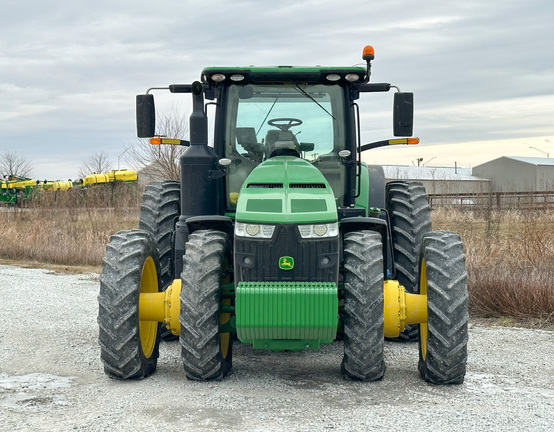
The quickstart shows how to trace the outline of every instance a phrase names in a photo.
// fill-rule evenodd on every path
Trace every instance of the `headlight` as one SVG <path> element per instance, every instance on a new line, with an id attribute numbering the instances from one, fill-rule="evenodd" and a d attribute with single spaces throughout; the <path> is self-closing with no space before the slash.
<path id="1" fill-rule="evenodd" d="M 239 222 L 235 222 L 235 235 L 239 237 L 258 238 L 271 238 L 275 230 L 275 225 L 256 224 L 252 224 Z"/>
<path id="2" fill-rule="evenodd" d="M 338 234 L 338 223 L 333 223 L 322 224 L 300 225 L 298 227 L 299 231 L 302 238 L 317 238 L 336 237 Z"/>

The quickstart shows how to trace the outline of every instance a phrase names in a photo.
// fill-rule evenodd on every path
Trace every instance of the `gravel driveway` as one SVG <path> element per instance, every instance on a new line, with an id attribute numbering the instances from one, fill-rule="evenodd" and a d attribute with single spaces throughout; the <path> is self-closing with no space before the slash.
<path id="1" fill-rule="evenodd" d="M 366 430 L 415 431 L 552 430 L 554 421 L 554 332 L 471 325 L 468 370 L 465 383 L 461 386 L 437 387 L 422 382 L 417 372 L 418 344 L 385 343 L 387 370 L 383 381 L 372 383 L 346 382 L 341 375 L 342 343 L 335 342 L 317 351 L 297 353 L 276 353 L 252 350 L 248 345 L 235 344 L 233 374 L 222 382 L 200 383 L 187 381 L 182 370 L 178 342 L 162 343 L 157 372 L 143 381 L 123 382 L 109 379 L 103 372 L 97 341 L 97 313 L 98 275 L 66 275 L 45 270 L 0 266 L 0 424 L 3 430 L 54 431 L 78 430 L 89 431 L 200 431 L 209 430 L 242 431 L 355 431 Z"/>

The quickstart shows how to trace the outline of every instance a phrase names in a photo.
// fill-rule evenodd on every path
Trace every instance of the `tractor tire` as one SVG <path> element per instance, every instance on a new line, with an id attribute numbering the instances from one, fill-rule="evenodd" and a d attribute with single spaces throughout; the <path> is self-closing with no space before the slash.
<path id="1" fill-rule="evenodd" d="M 173 241 L 175 228 L 175 224 L 180 215 L 180 181 L 165 180 L 151 182 L 145 188 L 142 201 L 139 222 L 139 228 L 152 233 L 156 240 L 160 261 L 160 278 L 163 292 L 169 287 L 175 278 L 174 269 L 175 258 Z M 173 341 L 178 339 L 178 336 L 174 335 L 167 329 L 165 325 L 162 325 L 162 339 L 165 341 Z"/>
<path id="2" fill-rule="evenodd" d="M 174 272 L 174 263 L 175 259 L 173 249 L 173 237 L 175 229 L 175 224 L 180 215 L 180 183 L 177 181 L 165 180 L 152 182 L 147 185 L 143 194 L 139 223 L 139 228 L 151 232 L 155 237 L 159 253 L 161 273 L 160 277 L 162 285 L 164 291 L 173 281 L 175 277 Z"/>
<path id="3" fill-rule="evenodd" d="M 180 314 L 179 318 L 181 326 L 180 341 L 182 349 L 182 359 L 187 379 L 205 381 L 222 379 L 230 372 L 232 364 L 232 347 L 233 339 L 231 333 L 220 333 L 219 327 L 222 319 L 220 311 L 220 282 L 225 261 L 225 255 L 227 247 L 227 235 L 221 231 L 211 230 L 201 230 L 191 234 L 185 248 L 185 254 L 183 259 L 182 286 L 180 297 Z"/>
<path id="4" fill-rule="evenodd" d="M 372 381 L 381 379 L 385 374 L 384 351 L 384 321 L 383 266 L 383 253 L 381 235 L 375 232 L 368 231 L 348 232 L 344 237 L 344 356 L 341 367 L 343 375 L 346 379 L 355 380 Z"/>
<path id="5" fill-rule="evenodd" d="M 466 371 L 468 332 L 468 301 L 467 276 L 463 247 L 459 234 L 447 231 L 434 231 L 424 237 L 420 257 L 420 276 L 419 293 L 427 295 L 427 323 L 420 324 L 419 341 L 419 370 L 422 377 L 427 381 L 434 384 L 463 384 Z"/>
<path id="6" fill-rule="evenodd" d="M 418 182 L 410 182 L 399 181 L 387 183 L 387 207 L 390 217 L 393 247 L 393 254 L 396 272 L 395 279 L 405 288 L 408 293 L 416 293 L 418 289 L 418 261 L 422 238 L 426 234 L 431 231 L 430 209 L 426 192 L 422 184 Z M 398 337 L 388 339 L 403 342 L 417 342 L 419 325 L 406 325 L 405 329 Z"/>
<path id="7" fill-rule="evenodd" d="M 119 231 L 113 235 L 106 249 L 100 281 L 98 322 L 99 326 L 99 341 L 105 373 L 111 377 L 119 379 L 142 379 L 155 371 L 159 354 L 160 332 L 160 323 L 153 321 L 139 321 L 139 298 L 141 293 L 158 292 L 160 287 L 159 274 L 159 260 L 155 240 L 151 233 L 141 230 Z"/>

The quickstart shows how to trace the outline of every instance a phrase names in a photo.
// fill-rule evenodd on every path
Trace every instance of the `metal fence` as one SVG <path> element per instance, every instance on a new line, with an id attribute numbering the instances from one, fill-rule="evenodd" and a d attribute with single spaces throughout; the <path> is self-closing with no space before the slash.
<path id="1" fill-rule="evenodd" d="M 554 209 L 554 191 L 542 191 L 538 192 L 503 192 L 475 193 L 429 194 L 428 197 L 431 208 L 444 207 L 453 207 L 464 210 L 481 210 L 485 209 L 508 210 L 539 210 Z"/>

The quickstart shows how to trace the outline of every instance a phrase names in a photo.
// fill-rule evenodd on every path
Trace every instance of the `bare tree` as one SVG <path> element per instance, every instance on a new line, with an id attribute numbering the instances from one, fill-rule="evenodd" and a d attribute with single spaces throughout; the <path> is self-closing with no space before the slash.
<path id="1" fill-rule="evenodd" d="M 97 173 L 97 174 L 106 172 L 111 170 L 111 165 L 108 154 L 104 152 L 98 152 L 91 155 L 88 159 L 84 161 L 78 172 L 78 177 L 81 178 L 91 174 Z"/>
<path id="2" fill-rule="evenodd" d="M 13 176 L 22 177 L 30 177 L 32 170 L 31 163 L 20 156 L 14 151 L 9 150 L 5 150 L 0 156 L 0 175 L 3 175 L 5 177 Z"/>
<path id="3" fill-rule="evenodd" d="M 138 139 L 136 144 L 129 150 L 125 159 L 135 171 L 140 172 L 141 177 L 145 177 L 150 180 L 161 179 L 168 179 L 179 180 L 180 176 L 180 170 L 179 159 L 186 147 L 175 145 L 153 145 L 146 139 Z M 188 130 L 188 121 L 178 114 L 176 109 L 173 106 L 168 113 L 159 114 L 156 121 L 158 130 L 168 137 L 176 139 L 184 139 Z"/>

